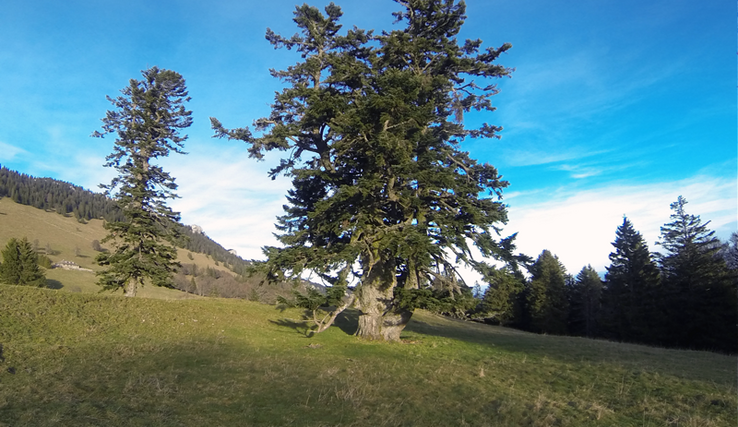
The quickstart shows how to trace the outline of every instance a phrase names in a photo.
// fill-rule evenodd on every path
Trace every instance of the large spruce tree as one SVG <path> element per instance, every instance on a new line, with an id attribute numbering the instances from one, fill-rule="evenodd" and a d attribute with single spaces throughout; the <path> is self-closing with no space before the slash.
<path id="1" fill-rule="evenodd" d="M 0 283 L 16 285 L 23 285 L 40 287 L 44 287 L 46 283 L 45 275 L 38 265 L 38 255 L 25 237 L 20 240 L 11 237 L 2 253 L 2 262 L 0 265 Z"/>
<path id="2" fill-rule="evenodd" d="M 659 271 L 644 239 L 628 218 L 624 217 L 622 225 L 617 228 L 615 241 L 611 244 L 616 250 L 609 255 L 610 263 L 606 271 L 604 296 L 606 309 L 603 320 L 604 333 L 608 337 L 625 341 L 644 342 L 658 342 L 662 320 L 657 303 L 660 297 L 659 280 Z"/>
<path id="3" fill-rule="evenodd" d="M 152 163 L 154 159 L 168 156 L 170 152 L 183 153 L 185 137 L 178 132 L 192 124 L 191 112 L 185 109 L 184 103 L 190 100 L 183 77 L 175 72 L 154 67 L 142 72 L 143 80 L 131 79 L 129 85 L 121 91 L 123 95 L 116 98 L 107 98 L 117 109 L 108 112 L 103 120 L 103 132 L 94 132 L 92 136 L 101 137 L 109 133 L 117 134 L 113 152 L 107 157 L 105 166 L 115 168 L 119 174 L 109 185 L 103 186 L 114 198 L 125 216 L 125 221 L 104 223 L 109 234 L 101 242 L 113 242 L 112 252 L 98 254 L 97 263 L 108 268 L 99 273 L 99 284 L 105 289 L 123 289 L 126 296 L 135 296 L 138 288 L 143 286 L 145 279 L 158 286 L 172 286 L 171 275 L 177 264 L 174 243 L 177 237 L 175 223 L 180 217 L 166 205 L 166 200 L 175 197 L 174 191 L 177 187 L 172 177 L 159 166 Z"/>
<path id="4" fill-rule="evenodd" d="M 529 318 L 528 328 L 534 332 L 555 334 L 562 335 L 567 333 L 567 328 L 569 309 L 566 284 L 567 280 L 566 270 L 557 257 L 545 249 L 539 256 L 530 269 L 531 276 L 526 295 L 527 311 Z"/>
<path id="5" fill-rule="evenodd" d="M 599 333 L 599 324 L 602 308 L 602 299 L 603 283 L 598 274 L 589 264 L 582 269 L 576 277 L 576 279 L 569 290 L 569 303 L 570 307 L 569 320 L 569 334 L 591 337 L 596 337 Z"/>
<path id="6" fill-rule="evenodd" d="M 481 306 L 481 315 L 485 317 L 485 321 L 495 324 L 506 325 L 520 325 L 522 321 L 522 316 L 524 311 L 522 295 L 525 288 L 525 277 L 518 271 L 514 271 L 507 268 L 490 268 L 485 274 L 485 281 L 489 284 L 483 296 Z"/>
<path id="7" fill-rule="evenodd" d="M 670 222 L 661 227 L 661 237 L 658 244 L 665 250 L 658 259 L 662 274 L 664 289 L 662 294 L 663 310 L 666 314 L 665 330 L 664 337 L 669 345 L 690 348 L 715 349 L 734 352 L 738 349 L 736 337 L 736 324 L 738 309 L 735 275 L 731 274 L 721 253 L 721 243 L 708 227 L 709 221 L 703 224 L 699 216 L 688 214 L 685 208 L 687 200 L 680 195 L 676 202 L 671 204 L 672 213 Z"/>
<path id="8" fill-rule="evenodd" d="M 481 40 L 456 41 L 465 17 L 465 4 L 451 0 L 397 0 L 403 9 L 394 15 L 403 28 L 378 34 L 354 28 L 340 35 L 341 8 L 331 3 L 323 13 L 307 5 L 296 8 L 294 21 L 301 32 L 287 39 L 267 29 L 267 39 L 276 47 L 295 48 L 303 60 L 283 71 L 272 70 L 272 75 L 284 81 L 287 87 L 276 95 L 270 116 L 255 121 L 256 136 L 247 128 L 226 130 L 216 118 L 211 120 L 217 136 L 246 141 L 252 157 L 261 158 L 266 151 L 277 150 L 287 153 L 270 175 L 285 174 L 293 179 L 285 215 L 279 218 L 281 248 L 265 248 L 271 272 L 296 276 L 310 269 L 338 288 L 356 284 L 352 297 L 360 311 L 358 336 L 396 341 L 415 308 L 431 294 L 439 298 L 454 298 L 462 287 L 455 269 L 455 261 L 476 265 L 470 254 L 470 245 L 476 245 L 484 257 L 502 253 L 497 228 L 506 221 L 506 209 L 499 199 L 506 184 L 493 166 L 476 162 L 458 146 L 464 138 L 493 138 L 501 128 L 485 124 L 473 129 L 464 128 L 464 114 L 472 110 L 493 111 L 490 98 L 498 91 L 491 80 L 510 74 L 510 70 L 493 62 L 512 45 L 483 49 Z"/>

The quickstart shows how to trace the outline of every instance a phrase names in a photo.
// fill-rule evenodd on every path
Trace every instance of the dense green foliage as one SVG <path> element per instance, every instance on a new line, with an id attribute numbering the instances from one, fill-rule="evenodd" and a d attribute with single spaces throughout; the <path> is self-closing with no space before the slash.
<path id="1" fill-rule="evenodd" d="M 183 153 L 185 137 L 179 134 L 179 130 L 189 127 L 192 123 L 191 112 L 185 109 L 184 103 L 190 100 L 183 77 L 178 73 L 153 67 L 142 72 L 143 80 L 131 79 L 129 85 L 121 91 L 123 95 L 116 98 L 107 97 L 116 109 L 108 111 L 103 121 L 103 132 L 95 132 L 92 136 L 101 137 L 111 132 L 117 135 L 112 155 L 107 156 L 105 166 L 115 168 L 118 174 L 106 188 L 108 194 L 115 194 L 115 199 L 126 220 L 104 224 L 109 233 L 101 243 L 112 242 L 112 251 L 98 254 L 97 263 L 107 268 L 98 274 L 103 289 L 124 289 L 127 296 L 135 296 L 137 288 L 143 285 L 145 279 L 158 286 L 172 287 L 172 274 L 177 266 L 175 244 L 179 237 L 175 225 L 180 217 L 166 205 L 166 200 L 175 197 L 174 191 L 177 187 L 172 177 L 160 167 L 151 163 L 155 159 L 168 156 L 170 152 Z"/>
<path id="2" fill-rule="evenodd" d="M 728 242 L 724 243 L 721 249 L 721 254 L 725 260 L 727 267 L 735 273 L 738 273 L 738 232 L 733 232 L 729 238 Z"/>
<path id="3" fill-rule="evenodd" d="M 20 204 L 33 206 L 40 209 L 52 210 L 62 214 L 71 214 L 81 220 L 89 220 L 95 218 L 103 218 L 109 221 L 119 221 L 124 218 L 117 204 L 103 194 L 95 193 L 75 185 L 49 178 L 37 178 L 11 170 L 0 166 L 0 197 L 8 197 Z"/>
<path id="4" fill-rule="evenodd" d="M 489 98 L 498 92 L 491 80 L 510 74 L 510 70 L 493 62 L 512 45 L 481 49 L 482 40 L 456 40 L 465 18 L 465 4 L 452 1 L 411 0 L 398 2 L 404 9 L 394 15 L 403 28 L 378 34 L 354 28 L 340 35 L 340 7 L 330 4 L 323 13 L 307 4 L 296 9 L 294 20 L 301 32 L 288 39 L 268 30 L 267 38 L 276 48 L 296 49 L 304 60 L 283 71 L 272 70 L 272 75 L 283 80 L 287 87 L 276 95 L 270 116 L 254 121 L 261 136 L 254 136 L 248 128 L 226 130 L 217 119 L 211 119 L 216 135 L 247 142 L 251 157 L 262 158 L 266 151 L 276 150 L 288 153 L 270 173 L 291 175 L 293 182 L 285 215 L 279 218 L 281 248 L 266 248 L 272 273 L 297 275 L 311 269 L 335 286 L 345 286 L 346 272 L 350 283 L 357 283 L 354 293 L 361 315 L 359 336 L 397 340 L 413 309 L 404 302 L 425 301 L 430 292 L 438 300 L 464 294 L 453 262 L 479 266 L 470 256 L 471 243 L 486 257 L 505 257 L 504 242 L 497 240 L 499 228 L 507 219 L 505 206 L 498 200 L 507 184 L 492 165 L 478 163 L 459 147 L 464 138 L 494 138 L 500 128 L 486 124 L 470 130 L 463 125 L 463 114 L 472 110 L 494 111 Z"/>
<path id="5" fill-rule="evenodd" d="M 11 238 L 2 252 L 2 263 L 0 263 L 0 283 L 15 285 L 23 285 L 41 287 L 45 286 L 46 280 L 44 275 L 38 264 L 38 255 L 25 237 L 20 240 Z"/>
<path id="6" fill-rule="evenodd" d="M 663 340 L 665 344 L 682 347 L 705 348 L 738 351 L 738 343 L 736 339 L 736 325 L 738 318 L 737 284 L 735 272 L 728 270 L 725 258 L 721 254 L 721 243 L 707 227 L 709 221 L 703 224 L 698 216 L 687 214 L 685 207 L 687 200 L 680 196 L 677 201 L 671 204 L 672 213 L 670 222 L 662 227 L 659 245 L 665 249 L 665 253 L 660 254 L 659 260 L 663 281 L 663 291 L 660 296 L 663 319 Z"/>
<path id="7" fill-rule="evenodd" d="M 569 314 L 569 307 L 567 298 L 566 275 L 565 269 L 556 256 L 544 249 L 530 269 L 531 277 L 526 293 L 529 330 L 539 332 L 557 334 L 565 334 L 567 330 L 567 321 Z"/>
<path id="8" fill-rule="evenodd" d="M 602 301 L 603 283 L 598 274 L 589 264 L 582 269 L 568 290 L 568 296 L 570 309 L 569 316 L 569 334 L 573 335 L 591 337 L 599 336 L 600 332 L 598 323 L 602 314 Z"/>
<path id="9" fill-rule="evenodd" d="M 640 233 L 636 231 L 628 218 L 624 218 L 623 223 L 616 231 L 616 239 L 613 243 L 615 250 L 610 256 L 611 265 L 607 267 L 605 295 L 603 295 L 607 309 L 603 319 L 605 335 L 615 339 L 643 342 L 653 342 L 658 338 L 659 332 L 657 327 L 658 321 L 657 303 L 661 296 L 659 272 L 646 243 Z"/>
<path id="10" fill-rule="evenodd" d="M 487 322 L 502 325 L 510 325 L 521 326 L 525 304 L 524 292 L 526 284 L 524 276 L 519 272 L 513 272 L 505 268 L 500 269 L 494 268 L 490 268 L 485 272 L 485 276 L 488 286 L 483 296 L 479 308 L 479 312 L 485 317 Z"/>

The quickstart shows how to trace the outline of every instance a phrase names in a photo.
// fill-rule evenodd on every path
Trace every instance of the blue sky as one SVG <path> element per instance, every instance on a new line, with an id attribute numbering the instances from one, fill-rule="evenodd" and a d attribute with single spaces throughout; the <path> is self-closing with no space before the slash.
<path id="1" fill-rule="evenodd" d="M 510 42 L 514 47 L 498 61 L 516 72 L 498 82 L 501 92 L 492 99 L 497 112 L 466 116 L 468 126 L 484 121 L 504 127 L 501 140 L 469 141 L 463 146 L 475 158 L 495 165 L 511 184 L 504 196 L 511 215 L 505 233 L 519 232 L 519 249 L 532 257 L 549 248 L 574 275 L 587 263 L 604 272 L 617 228 L 626 214 L 656 252 L 660 226 L 669 221 L 669 204 L 682 194 L 689 202 L 688 211 L 708 221 L 723 240 L 737 229 L 736 4 L 714 0 L 617 1 L 469 0 L 462 38 L 481 38 L 488 47 Z M 186 146 L 189 155 L 166 158 L 161 164 L 177 178 L 181 198 L 171 203 L 186 223 L 201 225 L 207 234 L 245 258 L 261 258 L 260 246 L 273 243 L 274 217 L 280 214 L 289 181 L 272 181 L 265 175 L 277 158 L 258 163 L 248 158 L 244 144 L 213 139 L 208 117 L 215 116 L 228 127 L 244 126 L 265 115 L 280 83 L 269 76 L 268 68 L 283 68 L 299 60 L 293 52 L 273 49 L 263 38 L 267 26 L 284 35 L 293 35 L 293 1 L 273 0 L 267 4 L 251 1 L 45 1 L 5 0 L 0 15 L 0 164 L 36 176 L 49 176 L 96 190 L 99 183 L 108 183 L 114 172 L 101 166 L 114 140 L 90 138 L 111 105 L 104 96 L 117 96 L 130 78 L 140 78 L 140 71 L 154 65 L 180 72 L 188 82 L 194 119 Z M 344 9 L 343 26 L 380 30 L 392 28 L 392 12 L 400 8 L 390 0 L 336 2 Z M 310 3 L 321 8 L 328 2 Z"/>

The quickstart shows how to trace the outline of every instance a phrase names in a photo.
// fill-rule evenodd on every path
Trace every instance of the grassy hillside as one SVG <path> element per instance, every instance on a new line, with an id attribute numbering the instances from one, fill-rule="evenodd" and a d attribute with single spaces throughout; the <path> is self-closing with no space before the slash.
<path id="1" fill-rule="evenodd" d="M 0 337 L 4 357 L 0 363 L 0 426 L 104 425 L 109 426 L 220 426 L 279 425 L 502 426 L 520 425 L 539 426 L 736 426 L 736 358 L 706 352 L 678 351 L 573 338 L 536 335 L 500 328 L 450 320 L 418 312 L 403 335 L 404 343 L 389 344 L 361 341 L 350 335 L 356 323 L 352 312 L 324 334 L 306 338 L 295 311 L 280 312 L 272 307 L 246 301 L 215 299 L 183 300 L 130 299 L 118 296 L 61 292 L 56 290 L 0 286 Z"/>
<path id="2" fill-rule="evenodd" d="M 36 239 L 41 253 L 45 253 L 47 247 L 53 251 L 47 255 L 54 262 L 65 260 L 73 261 L 82 267 L 97 271 L 101 268 L 94 262 L 97 253 L 92 248 L 92 242 L 96 240 L 101 241 L 106 234 L 102 220 L 91 220 L 86 223 L 81 223 L 71 216 L 64 216 L 32 207 L 15 203 L 9 198 L 0 198 L 0 248 L 4 248 L 5 243 L 12 237 L 19 238 L 26 237 L 32 244 Z M 94 273 L 56 269 L 46 270 L 46 275 L 51 287 L 70 292 L 98 292 L 100 288 L 95 284 L 96 280 Z M 205 255 L 180 249 L 178 259 L 182 263 L 194 263 L 203 269 L 207 267 L 227 271 L 224 266 L 216 266 L 213 260 Z M 143 297 L 156 298 L 192 298 L 192 295 L 175 290 L 146 286 L 138 294 Z M 188 252 L 192 259 L 187 256 Z"/>

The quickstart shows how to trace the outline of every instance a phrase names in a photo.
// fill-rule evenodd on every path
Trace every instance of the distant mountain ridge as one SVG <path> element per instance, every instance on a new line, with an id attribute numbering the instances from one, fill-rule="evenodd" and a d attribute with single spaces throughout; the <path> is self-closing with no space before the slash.
<path id="1" fill-rule="evenodd" d="M 66 182 L 50 178 L 39 178 L 12 170 L 0 165 L 0 198 L 9 197 L 16 203 L 58 213 L 67 216 L 74 216 L 78 221 L 83 222 L 93 219 L 103 219 L 107 221 L 123 221 L 124 217 L 117 205 L 113 200 L 101 193 L 96 193 L 79 186 Z M 250 263 L 229 251 L 203 233 L 194 232 L 191 227 L 180 224 L 176 224 L 183 238 L 178 246 L 191 251 L 208 255 L 217 261 L 229 264 L 234 272 L 238 274 L 244 274 Z"/>

